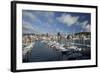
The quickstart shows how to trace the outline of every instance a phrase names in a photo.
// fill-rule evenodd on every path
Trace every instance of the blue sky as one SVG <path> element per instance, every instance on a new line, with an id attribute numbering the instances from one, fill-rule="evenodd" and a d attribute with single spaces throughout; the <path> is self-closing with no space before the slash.
<path id="1" fill-rule="evenodd" d="M 89 13 L 83 13 L 67 12 L 62 12 L 46 11 L 42 11 L 26 10 L 22 10 L 22 29 L 23 33 L 37 33 L 46 34 L 44 33 L 56 34 L 58 32 L 65 33 L 65 34 L 69 33 L 78 32 L 90 32 L 91 26 L 91 14 Z"/>

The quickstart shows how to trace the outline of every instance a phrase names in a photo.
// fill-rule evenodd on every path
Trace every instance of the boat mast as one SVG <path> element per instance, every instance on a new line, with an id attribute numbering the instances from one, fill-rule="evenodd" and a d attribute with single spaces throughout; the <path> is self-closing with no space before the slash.
<path id="1" fill-rule="evenodd" d="M 75 43 L 74 45 L 74 38 L 73 40 L 74 36 L 74 32 L 72 32 L 72 42 L 74 47 Z M 74 30 L 74 29 L 73 28 L 73 30 Z"/>

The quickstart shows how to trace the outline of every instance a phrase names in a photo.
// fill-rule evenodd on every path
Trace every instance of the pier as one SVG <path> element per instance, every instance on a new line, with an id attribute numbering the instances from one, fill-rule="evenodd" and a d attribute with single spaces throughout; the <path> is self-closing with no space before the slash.
<path id="1" fill-rule="evenodd" d="M 25 46 L 22 50 L 22 54 L 24 59 L 27 60 L 29 56 L 30 55 L 31 55 L 32 50 L 34 46 L 35 42 L 33 42 Z"/>

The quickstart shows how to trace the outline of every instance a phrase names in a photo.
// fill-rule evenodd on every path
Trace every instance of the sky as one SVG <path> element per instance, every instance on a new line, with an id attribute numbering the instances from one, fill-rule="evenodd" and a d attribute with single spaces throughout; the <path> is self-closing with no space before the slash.
<path id="1" fill-rule="evenodd" d="M 24 34 L 29 33 L 35 33 L 44 34 L 48 33 L 53 34 L 57 34 L 58 32 L 67 34 L 68 33 L 86 32 L 90 32 L 91 28 L 91 14 L 89 13 L 84 13 L 68 12 L 60 12 L 56 11 L 58 12 L 52 11 L 44 11 L 28 10 L 22 10 L 22 28 L 23 34 L 26 33 Z"/>

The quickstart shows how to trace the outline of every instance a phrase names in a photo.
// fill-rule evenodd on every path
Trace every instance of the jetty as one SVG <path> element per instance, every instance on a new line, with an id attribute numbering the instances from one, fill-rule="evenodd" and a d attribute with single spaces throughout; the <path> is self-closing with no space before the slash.
<path id="1" fill-rule="evenodd" d="M 34 46 L 35 42 L 33 42 L 29 44 L 22 49 L 24 51 L 22 52 L 23 58 L 26 58 L 26 55 L 31 53 L 32 49 Z"/>
<path id="2" fill-rule="evenodd" d="M 69 46 L 66 46 L 65 48 L 65 44 L 61 44 L 55 41 L 50 41 L 48 42 L 43 40 L 42 42 L 45 43 L 51 48 L 55 49 L 56 51 L 65 52 L 73 50 L 77 51 L 81 51 L 82 49 L 83 48 L 78 48 L 78 47 L 73 45 Z"/>

